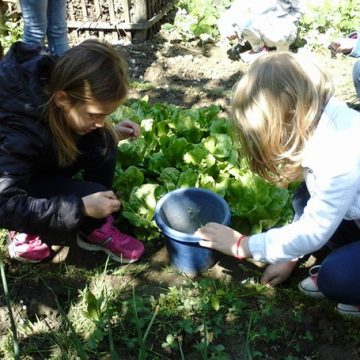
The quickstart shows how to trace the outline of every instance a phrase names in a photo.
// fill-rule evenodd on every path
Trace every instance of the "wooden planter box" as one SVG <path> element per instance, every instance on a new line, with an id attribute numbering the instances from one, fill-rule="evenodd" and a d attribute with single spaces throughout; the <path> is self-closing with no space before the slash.
<path id="1" fill-rule="evenodd" d="M 91 33 L 97 32 L 101 37 L 106 33 L 114 33 L 117 37 L 130 36 L 132 39 L 140 41 L 146 40 L 150 34 L 159 30 L 160 26 L 160 21 L 173 7 L 176 0 L 68 0 L 68 15 L 67 22 L 69 31 L 83 31 Z"/>

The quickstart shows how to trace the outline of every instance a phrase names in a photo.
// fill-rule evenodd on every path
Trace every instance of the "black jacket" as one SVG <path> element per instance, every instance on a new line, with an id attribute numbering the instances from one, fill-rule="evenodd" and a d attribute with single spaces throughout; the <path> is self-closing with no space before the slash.
<path id="1" fill-rule="evenodd" d="M 46 122 L 42 120 L 42 106 L 47 101 L 43 89 L 55 61 L 54 57 L 44 53 L 40 47 L 31 47 L 21 42 L 13 44 L 5 56 L 0 62 L 0 227 L 32 234 L 39 234 L 53 230 L 64 232 L 68 232 L 76 230 L 83 218 L 82 201 L 78 196 L 58 196 L 48 199 L 30 197 L 26 190 L 32 176 L 40 176 L 50 169 L 56 167 L 56 158 L 51 136 Z"/>

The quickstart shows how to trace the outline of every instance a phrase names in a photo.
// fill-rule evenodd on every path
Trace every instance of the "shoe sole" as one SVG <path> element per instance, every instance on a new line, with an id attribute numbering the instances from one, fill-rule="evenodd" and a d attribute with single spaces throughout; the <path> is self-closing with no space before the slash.
<path id="1" fill-rule="evenodd" d="M 351 317 L 360 317 L 360 312 L 356 312 L 340 310 L 339 308 L 336 308 L 336 311 L 340 314 L 344 316 Z"/>
<path id="2" fill-rule="evenodd" d="M 298 289 L 304 294 L 310 297 L 317 298 L 324 298 L 325 296 L 319 291 L 311 291 L 302 287 L 300 282 L 299 286 L 298 284 Z"/>
<path id="3" fill-rule="evenodd" d="M 79 247 L 85 250 L 90 251 L 102 251 L 106 253 L 109 257 L 115 261 L 119 262 L 123 264 L 133 263 L 139 260 L 139 258 L 133 259 L 128 259 L 121 257 L 118 256 L 114 254 L 110 251 L 100 245 L 92 244 L 83 240 L 82 239 L 80 235 L 78 235 L 77 238 L 77 243 Z"/>
<path id="4" fill-rule="evenodd" d="M 335 308 L 338 313 L 344 316 L 351 317 L 360 317 L 360 311 L 354 311 L 342 309 L 337 306 L 336 308 Z"/>

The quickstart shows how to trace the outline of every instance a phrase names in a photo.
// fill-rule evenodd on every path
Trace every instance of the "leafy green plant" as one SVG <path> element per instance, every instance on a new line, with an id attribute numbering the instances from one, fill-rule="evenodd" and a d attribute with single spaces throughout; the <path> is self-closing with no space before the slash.
<path id="1" fill-rule="evenodd" d="M 136 141 L 123 140 L 118 147 L 118 166 L 114 183 L 114 189 L 122 200 L 123 205 L 121 215 L 122 226 L 127 223 L 130 231 L 140 238 L 152 241 L 159 238 L 159 232 L 153 219 L 155 206 L 159 198 L 169 191 L 184 187 L 202 187 L 216 192 L 229 203 L 232 214 L 232 224 L 245 233 L 255 233 L 271 227 L 287 223 L 292 217 L 290 202 L 290 191 L 270 184 L 251 173 L 244 161 L 239 161 L 236 147 L 233 143 L 228 119 L 219 116 L 220 110 L 216 105 L 205 108 L 182 109 L 173 105 L 159 104 L 152 105 L 143 99 L 119 108 L 112 118 L 114 123 L 128 117 L 142 126 L 142 136 Z"/>
<path id="2" fill-rule="evenodd" d="M 22 39 L 23 35 L 23 23 L 22 21 L 7 17 L 7 13 L 5 13 L 2 17 L 2 21 L 0 24 L 0 41 L 4 50 L 5 54 L 11 45 L 11 44 Z"/>
<path id="3" fill-rule="evenodd" d="M 189 39 L 203 35 L 201 34 L 206 34 L 213 37 L 217 37 L 219 33 L 216 24 L 222 12 L 231 4 L 232 0 L 222 0 L 218 1 L 212 0 L 200 0 L 196 1 L 186 0 L 181 0 L 176 4 L 179 10 L 175 18 L 174 25 L 167 24 L 168 27 L 174 26 L 179 32 L 183 34 L 184 39 Z"/>

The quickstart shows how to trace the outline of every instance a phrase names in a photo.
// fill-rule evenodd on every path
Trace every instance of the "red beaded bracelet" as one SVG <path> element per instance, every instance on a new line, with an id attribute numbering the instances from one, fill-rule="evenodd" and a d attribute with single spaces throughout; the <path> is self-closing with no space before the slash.
<path id="1" fill-rule="evenodd" d="M 242 260 L 245 258 L 239 255 L 239 251 L 240 245 L 242 240 L 248 236 L 244 235 L 240 235 L 236 243 L 236 253 L 235 258 L 237 258 L 238 260 Z"/>

